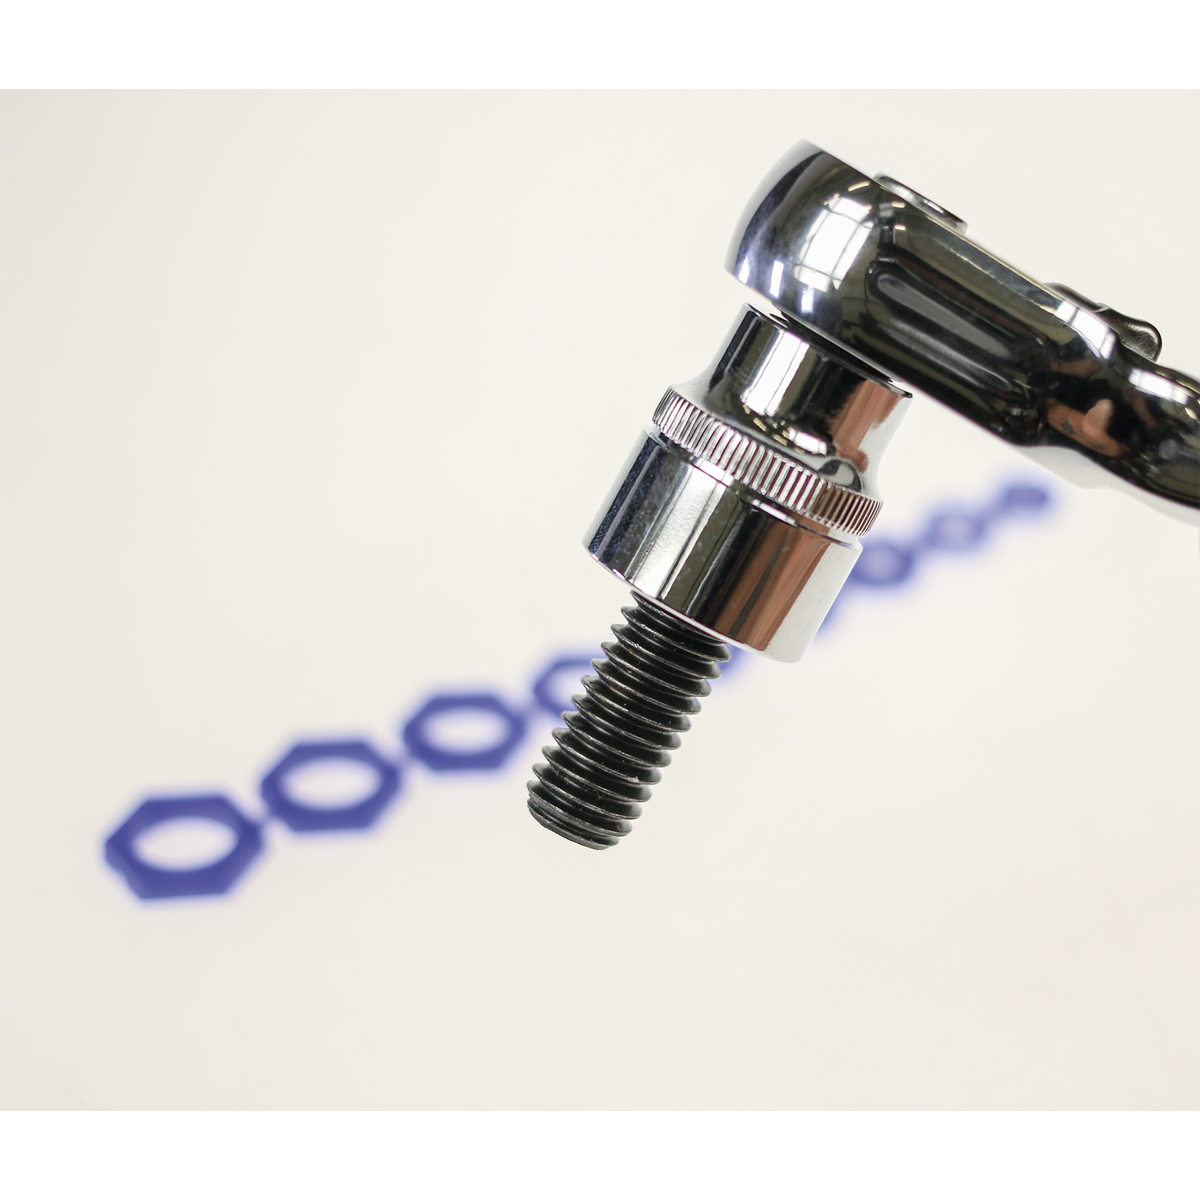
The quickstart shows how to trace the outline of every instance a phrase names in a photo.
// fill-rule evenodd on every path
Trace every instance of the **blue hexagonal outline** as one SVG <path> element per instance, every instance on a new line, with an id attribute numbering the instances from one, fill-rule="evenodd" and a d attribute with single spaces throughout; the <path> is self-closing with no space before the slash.
<path id="1" fill-rule="evenodd" d="M 916 555 L 912 549 L 894 541 L 883 539 L 872 539 L 863 543 L 863 550 L 847 578 L 846 583 L 871 588 L 882 588 L 900 586 L 912 576 L 916 563 Z M 883 555 L 890 555 L 899 568 L 888 574 L 880 575 L 871 570 L 871 562 Z"/>
<path id="2" fill-rule="evenodd" d="M 499 769 L 525 737 L 527 727 L 526 718 L 511 708 L 501 697 L 491 692 L 448 692 L 434 694 L 404 725 L 401 732 L 402 740 L 412 756 L 434 772 Z M 501 718 L 507 724 L 507 733 L 494 745 L 471 751 L 449 750 L 439 746 L 427 735 L 426 726 L 431 719 L 446 712 L 470 710 L 488 712 Z"/>
<path id="3" fill-rule="evenodd" d="M 570 711 L 575 707 L 571 699 L 564 702 L 551 691 L 550 684 L 558 673 L 569 668 L 580 668 L 580 680 L 596 658 L 602 658 L 602 653 L 598 650 L 587 657 L 580 655 L 569 655 L 557 657 L 547 664 L 531 685 L 531 692 L 537 707 L 555 717 L 561 717 L 564 711 Z"/>
<path id="4" fill-rule="evenodd" d="M 987 515 L 961 506 L 944 506 L 929 514 L 919 540 L 921 545 L 936 550 L 952 553 L 968 553 L 980 548 L 988 536 L 989 526 Z M 971 527 L 972 535 L 966 539 L 947 536 L 947 528 L 953 530 L 955 523 L 963 523 Z"/>
<path id="5" fill-rule="evenodd" d="M 295 833 L 349 829 L 365 829 L 374 824 L 384 809 L 400 791 L 401 773 L 399 765 L 384 758 L 370 743 L 360 739 L 341 740 L 306 740 L 295 743 L 260 781 L 260 793 L 270 812 Z M 305 804 L 288 793 L 286 783 L 291 772 L 310 763 L 327 760 L 347 760 L 361 762 L 376 772 L 378 783 L 376 789 L 359 802 L 338 807 L 313 806 Z"/>
<path id="6" fill-rule="evenodd" d="M 1019 481 L 1004 487 L 990 511 L 995 515 L 1025 517 L 1040 513 L 1053 503 L 1053 494 L 1039 484 L 1026 481 Z"/>
<path id="7" fill-rule="evenodd" d="M 230 890 L 263 847 L 260 826 L 251 821 L 222 794 L 189 795 L 145 799 L 104 842 L 104 858 L 124 878 L 131 889 L 142 900 L 224 894 Z M 197 868 L 173 869 L 156 866 L 139 857 L 136 848 L 136 838 L 154 826 L 182 818 L 206 819 L 225 825 L 234 832 L 236 839 L 230 851 L 221 859 Z"/>

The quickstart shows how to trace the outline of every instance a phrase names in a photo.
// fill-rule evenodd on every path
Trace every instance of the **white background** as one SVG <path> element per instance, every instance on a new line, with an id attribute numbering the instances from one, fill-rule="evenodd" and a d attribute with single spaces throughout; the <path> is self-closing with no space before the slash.
<path id="1" fill-rule="evenodd" d="M 624 600 L 577 542 L 663 388 L 703 367 L 745 297 L 720 268 L 730 231 L 758 179 L 801 136 L 871 172 L 886 170 L 969 220 L 971 235 L 1024 269 L 1156 322 L 1169 366 L 1200 370 L 1194 246 L 1185 234 L 1195 177 L 1196 94 L 766 93 L 10 94 L 2 100 L 4 732 L 4 1084 L 9 1107 L 816 1108 L 1191 1108 L 1199 1102 L 1200 799 L 1194 773 L 1197 534 L 1119 496 L 1056 485 L 1057 509 L 1042 522 L 1003 527 L 979 556 L 931 562 L 911 589 L 852 599 L 801 665 L 746 662 L 713 696 L 627 842 L 600 855 L 555 839 L 526 816 L 523 787 L 540 735 L 500 774 L 458 779 L 411 769 L 402 798 L 371 833 L 300 837 L 271 826 L 267 852 L 226 899 L 140 903 L 101 860 L 101 840 L 145 794 L 223 788 L 253 812 L 258 778 L 297 735 L 367 734 L 394 746 L 399 722 L 436 687 L 490 686 L 518 699 L 547 657 L 597 642 Z M 936 501 L 985 499 L 1027 464 L 933 403 L 917 402 L 883 464 L 884 533 L 910 534 Z"/>

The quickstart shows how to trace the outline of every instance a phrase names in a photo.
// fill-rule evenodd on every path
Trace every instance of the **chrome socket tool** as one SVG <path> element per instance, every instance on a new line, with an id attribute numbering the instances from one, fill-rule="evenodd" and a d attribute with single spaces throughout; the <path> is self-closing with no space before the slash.
<path id="1" fill-rule="evenodd" d="M 869 177 L 815 146 L 801 142 L 776 165 L 751 199 L 735 232 L 725 265 L 756 297 L 741 312 L 709 367 L 694 380 L 668 388 L 584 539 L 590 555 L 632 587 L 635 601 L 590 677 L 529 785 L 529 810 L 540 823 L 579 844 L 604 849 L 627 833 L 733 644 L 788 663 L 801 657 L 849 574 L 881 506 L 875 479 L 879 459 L 916 392 L 941 402 L 1074 483 L 1113 485 L 1173 516 L 1200 524 L 1200 382 L 1156 363 L 1162 340 L 1152 325 L 1093 302 L 1064 286 L 1037 283 L 969 240 L 962 220 L 889 176 Z"/>

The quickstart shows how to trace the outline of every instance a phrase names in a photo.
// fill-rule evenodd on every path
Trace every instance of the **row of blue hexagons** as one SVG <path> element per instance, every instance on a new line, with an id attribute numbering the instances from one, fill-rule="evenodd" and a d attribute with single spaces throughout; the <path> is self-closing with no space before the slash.
<path id="1" fill-rule="evenodd" d="M 262 849 L 261 827 L 242 814 L 224 794 L 155 797 L 143 801 L 105 841 L 104 856 L 141 899 L 220 894 L 228 891 Z M 270 814 L 295 833 L 371 827 L 402 789 L 404 761 L 387 757 L 365 740 L 297 741 L 263 777 L 259 791 Z M 432 695 L 402 727 L 401 738 L 410 758 L 437 772 L 498 770 L 524 740 L 530 719 L 543 712 L 557 717 L 571 705 L 555 691 L 565 674 L 577 680 L 590 663 L 590 657 L 576 655 L 554 658 L 532 683 L 532 706 L 519 712 L 494 692 L 442 692 Z M 919 535 L 906 544 L 882 538 L 867 539 L 848 584 L 873 588 L 897 587 L 911 578 L 918 556 L 931 550 L 961 552 L 980 548 L 996 518 L 1042 512 L 1052 499 L 1043 487 L 1021 482 L 1002 489 L 994 502 L 981 508 L 943 507 L 931 514 Z M 138 838 L 157 825 L 184 818 L 203 819 L 223 824 L 235 834 L 233 848 L 217 861 L 199 867 L 179 870 L 154 865 L 138 853 Z M 306 804 L 289 785 L 294 774 L 315 762 L 356 762 L 375 776 L 369 794 L 336 808 Z M 434 730 L 437 718 L 461 712 L 486 714 L 499 722 L 500 735 L 490 744 L 466 750 L 439 744 Z"/>
<path id="2" fill-rule="evenodd" d="M 141 803 L 104 843 L 105 858 L 141 899 L 220 894 L 228 891 L 262 849 L 261 830 L 221 794 L 149 798 Z M 263 777 L 259 791 L 270 814 L 296 833 L 369 828 L 401 791 L 403 761 L 387 758 L 364 739 L 330 741 L 300 741 L 294 744 Z M 578 680 L 592 658 L 576 655 L 552 659 L 533 682 L 531 708 L 520 712 L 493 692 L 445 692 L 432 695 L 403 726 L 400 736 L 411 757 L 433 771 L 489 771 L 501 768 L 524 739 L 531 719 L 542 711 L 556 717 L 572 705 L 555 691 L 569 672 Z M 154 865 L 138 853 L 137 840 L 156 825 L 185 818 L 210 820 L 230 828 L 236 837 L 232 849 L 218 861 L 182 871 Z M 354 762 L 374 774 L 374 786 L 367 795 L 343 806 L 329 807 L 304 803 L 288 785 L 293 774 L 316 762 Z M 433 725 L 438 717 L 462 712 L 486 714 L 500 721 L 501 735 L 489 745 L 464 750 L 438 743 Z"/>
<path id="3" fill-rule="evenodd" d="M 981 549 L 995 523 L 1004 518 L 1037 516 L 1046 510 L 1053 498 L 1044 487 L 1026 481 L 1004 486 L 990 503 L 977 507 L 957 505 L 939 507 L 930 513 L 917 535 L 906 542 L 884 537 L 864 538 L 862 551 L 842 591 L 835 602 L 835 609 L 857 588 L 878 589 L 895 588 L 911 581 L 920 558 L 931 552 L 967 553 Z M 826 632 L 833 624 L 831 611 L 822 628 Z"/>

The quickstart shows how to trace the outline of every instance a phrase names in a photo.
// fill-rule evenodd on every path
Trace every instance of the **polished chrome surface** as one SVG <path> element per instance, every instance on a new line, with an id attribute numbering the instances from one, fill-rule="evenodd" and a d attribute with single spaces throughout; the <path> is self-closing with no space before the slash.
<path id="1" fill-rule="evenodd" d="M 876 181 L 911 204 L 923 209 L 952 227 L 962 234 L 967 228 L 966 222 L 927 197 L 888 175 L 881 173 L 875 176 Z"/>
<path id="2" fill-rule="evenodd" d="M 842 586 L 861 548 L 856 540 L 836 538 L 759 502 L 754 492 L 735 482 L 722 482 L 655 429 L 639 442 L 585 542 L 595 559 L 642 594 L 707 632 L 783 662 L 800 659 Z"/>
<path id="3" fill-rule="evenodd" d="M 830 531 L 859 537 L 871 527 L 881 506 L 876 499 L 840 486 L 795 463 L 769 445 L 761 443 L 711 415 L 670 388 L 653 416 L 655 426 L 673 443 L 690 454 L 702 469 L 745 485 L 763 499 L 826 526 Z"/>
<path id="4" fill-rule="evenodd" d="M 909 403 L 908 393 L 893 387 L 885 378 L 812 333 L 804 336 L 783 322 L 748 305 L 742 309 L 712 362 L 701 375 L 672 389 L 718 419 L 770 444 L 826 483 L 878 500 L 877 464 Z"/>
<path id="5" fill-rule="evenodd" d="M 802 142 L 779 162 L 750 201 L 731 244 L 727 264 L 738 279 L 771 303 L 806 336 L 812 330 L 866 361 L 889 379 L 940 401 L 1023 450 L 1066 450 L 1128 485 L 1163 510 L 1194 521 L 1200 513 L 1200 382 L 1153 361 L 1160 340 L 1152 326 L 1029 278 L 964 237 L 962 222 L 933 202 L 888 178 L 872 179 L 816 147 Z"/>
<path id="6" fill-rule="evenodd" d="M 818 347 L 776 319 L 748 307 L 741 312 L 712 364 L 699 377 L 669 390 L 584 541 L 595 558 L 645 596 L 712 634 L 786 662 L 800 658 L 847 576 L 861 547 L 856 538 L 868 530 L 881 506 L 874 487 L 878 459 L 909 403 L 909 397 L 852 365 L 841 353 Z"/>

